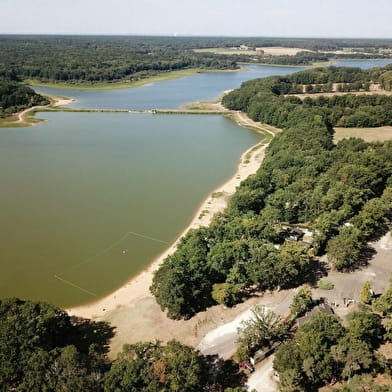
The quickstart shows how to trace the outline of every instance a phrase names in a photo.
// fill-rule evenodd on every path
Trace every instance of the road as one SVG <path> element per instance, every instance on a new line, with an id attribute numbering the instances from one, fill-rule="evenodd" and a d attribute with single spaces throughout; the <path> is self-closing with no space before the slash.
<path id="1" fill-rule="evenodd" d="M 252 314 L 251 309 L 249 309 L 242 313 L 230 322 L 222 325 L 212 330 L 203 337 L 197 348 L 203 355 L 213 355 L 217 354 L 224 359 L 229 359 L 235 354 L 236 348 L 236 343 L 238 336 L 237 330 L 241 325 L 242 321 L 251 318 Z M 287 291 L 279 293 L 279 302 L 274 304 L 272 303 L 270 298 L 267 300 L 261 297 L 259 304 L 263 305 L 284 317 L 288 314 L 290 305 L 296 290 L 287 290 Z"/>
<path id="2" fill-rule="evenodd" d="M 256 366 L 256 370 L 252 373 L 248 379 L 247 384 L 249 391 L 255 390 L 258 392 L 274 392 L 278 391 L 278 386 L 276 381 L 273 375 L 274 373 L 273 366 L 273 362 L 274 356 L 272 355 L 260 364 Z"/>

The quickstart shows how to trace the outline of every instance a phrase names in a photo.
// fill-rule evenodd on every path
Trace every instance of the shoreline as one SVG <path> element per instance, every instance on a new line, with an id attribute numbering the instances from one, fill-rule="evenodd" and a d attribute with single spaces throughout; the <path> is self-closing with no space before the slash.
<path id="1" fill-rule="evenodd" d="M 236 170 L 231 177 L 223 184 L 219 186 L 210 193 L 199 206 L 190 221 L 190 222 L 165 251 L 155 258 L 145 269 L 108 295 L 96 301 L 83 305 L 72 307 L 65 309 L 69 314 L 74 316 L 96 320 L 103 320 L 109 315 L 113 316 L 116 310 L 135 307 L 139 301 L 147 299 L 154 299 L 149 290 L 152 280 L 154 272 L 169 254 L 174 253 L 181 238 L 189 232 L 189 230 L 209 225 L 215 213 L 223 211 L 227 206 L 228 199 L 233 194 L 240 183 L 246 178 L 257 171 L 263 161 L 265 150 L 268 145 L 272 135 L 279 131 L 278 129 L 269 129 L 262 125 L 254 122 L 242 113 L 232 112 L 233 118 L 239 126 L 246 127 L 250 127 L 254 130 L 265 135 L 263 139 L 255 145 L 246 150 L 241 156 Z M 221 114 L 227 114 L 226 111 Z"/>
<path id="2" fill-rule="evenodd" d="M 0 122 L 0 128 L 13 128 L 26 127 L 33 126 L 43 121 L 47 121 L 44 119 L 39 119 L 35 118 L 35 114 L 40 111 L 43 112 L 47 111 L 52 108 L 57 108 L 61 106 L 69 104 L 76 100 L 72 98 L 61 97 L 43 94 L 41 94 L 49 99 L 50 103 L 48 105 L 44 105 L 34 106 L 23 110 L 23 111 L 12 114 L 13 115 L 9 117 L 15 117 L 15 120 L 7 121 L 7 118 Z"/>
<path id="3" fill-rule="evenodd" d="M 201 73 L 240 72 L 244 71 L 244 67 L 240 67 L 237 69 L 215 69 L 193 68 L 175 71 L 163 72 L 157 75 L 150 76 L 145 78 L 132 81 L 119 81 L 111 83 L 105 82 L 87 85 L 82 84 L 54 83 L 52 82 L 46 83 L 31 79 L 24 80 L 27 84 L 33 87 L 51 88 L 55 89 L 55 88 L 67 90 L 94 91 L 103 91 L 124 89 L 137 88 L 152 83 L 160 82 L 178 79 L 184 77 L 194 75 Z"/>

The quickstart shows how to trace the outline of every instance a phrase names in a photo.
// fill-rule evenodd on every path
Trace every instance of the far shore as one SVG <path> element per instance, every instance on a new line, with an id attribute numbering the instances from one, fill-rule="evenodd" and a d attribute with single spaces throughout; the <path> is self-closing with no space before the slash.
<path id="1" fill-rule="evenodd" d="M 47 83 L 32 79 L 25 80 L 26 83 L 34 87 L 55 88 L 69 90 L 84 90 L 88 91 L 111 90 L 120 89 L 137 88 L 152 83 L 178 79 L 187 76 L 194 75 L 200 73 L 234 72 L 241 72 L 246 68 L 240 67 L 236 69 L 214 69 L 194 68 L 172 71 L 162 72 L 156 75 L 136 80 L 108 82 L 102 82 L 86 84 L 58 83 L 49 82 Z"/>

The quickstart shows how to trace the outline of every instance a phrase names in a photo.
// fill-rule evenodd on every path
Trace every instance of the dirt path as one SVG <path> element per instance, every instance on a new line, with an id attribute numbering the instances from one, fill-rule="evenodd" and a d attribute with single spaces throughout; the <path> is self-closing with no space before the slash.
<path id="1" fill-rule="evenodd" d="M 19 124 L 27 126 L 33 125 L 37 122 L 28 118 L 30 112 L 42 110 L 52 107 L 57 107 L 61 106 L 66 105 L 74 101 L 73 99 L 66 99 L 60 98 L 53 96 L 47 96 L 50 101 L 49 105 L 44 105 L 34 106 L 26 109 L 16 114 L 18 120 L 14 121 L 5 122 L 4 124 L 9 125 Z"/>
<path id="2" fill-rule="evenodd" d="M 261 363 L 257 365 L 255 370 L 249 377 L 246 385 L 250 391 L 254 389 L 258 392 L 274 392 L 278 391 L 278 386 L 276 381 L 274 377 L 273 362 L 274 356 L 272 355 Z"/>

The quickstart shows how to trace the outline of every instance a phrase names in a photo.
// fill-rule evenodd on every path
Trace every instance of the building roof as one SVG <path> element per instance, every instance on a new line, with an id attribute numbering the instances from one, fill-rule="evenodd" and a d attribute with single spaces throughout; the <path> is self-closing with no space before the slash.
<path id="1" fill-rule="evenodd" d="M 311 310 L 308 312 L 303 316 L 297 319 L 297 326 L 301 326 L 311 319 L 312 316 L 317 313 L 321 312 L 327 314 L 334 314 L 334 313 L 331 307 L 325 303 L 320 303 L 320 304 L 316 306 Z"/>

